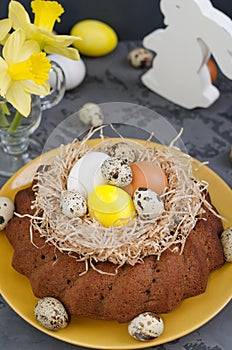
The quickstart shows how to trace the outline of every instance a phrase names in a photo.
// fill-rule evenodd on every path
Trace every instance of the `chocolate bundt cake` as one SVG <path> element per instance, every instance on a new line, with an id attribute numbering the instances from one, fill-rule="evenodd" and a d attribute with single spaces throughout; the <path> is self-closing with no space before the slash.
<path id="1" fill-rule="evenodd" d="M 118 270 L 117 274 L 103 274 L 91 268 L 86 274 L 80 275 L 85 268 L 85 263 L 77 261 L 68 255 L 60 252 L 42 238 L 38 232 L 34 232 L 32 245 L 30 234 L 30 218 L 15 216 L 7 226 L 6 234 L 14 249 L 12 265 L 18 272 L 27 276 L 30 280 L 33 292 L 38 297 L 51 296 L 60 300 L 65 306 L 70 315 L 82 316 L 127 322 L 140 313 L 147 311 L 152 311 L 159 314 L 171 312 L 183 299 L 197 295 L 205 291 L 209 273 L 213 270 L 221 266 L 224 262 L 223 254 L 219 236 L 223 229 L 220 219 L 207 209 L 204 216 L 205 220 L 200 220 L 189 234 L 182 254 L 170 249 L 166 249 L 158 261 L 156 256 L 145 257 L 143 262 L 132 266 L 125 264 Z M 34 198 L 34 194 L 31 187 L 18 192 L 15 198 L 16 213 L 34 215 L 30 205 Z M 107 262 L 98 262 L 97 268 L 105 272 L 114 273 L 115 267 L 113 263 Z"/>
<path id="2" fill-rule="evenodd" d="M 6 229 L 6 234 L 14 249 L 12 264 L 17 271 L 29 278 L 34 294 L 37 298 L 54 297 L 61 301 L 71 316 L 83 316 L 121 322 L 129 321 L 139 314 L 148 311 L 158 314 L 171 312 L 183 299 L 201 294 L 205 291 L 210 272 L 223 265 L 224 261 L 222 246 L 219 238 L 223 228 L 220 217 L 216 213 L 216 209 L 211 205 L 206 183 L 195 179 L 191 172 L 192 166 L 190 157 L 178 153 L 175 149 L 154 147 L 154 144 L 146 143 L 146 148 L 137 149 L 137 161 L 149 161 L 161 167 L 168 180 L 168 185 L 159 201 L 163 201 L 163 212 L 154 218 L 147 220 L 145 216 L 141 219 L 139 215 L 130 222 L 123 226 L 104 227 L 87 213 L 83 217 L 69 218 L 62 213 L 60 198 L 63 191 L 67 191 L 67 180 L 72 168 L 81 157 L 92 150 L 88 143 L 76 141 L 72 144 L 63 147 L 52 165 L 40 171 L 32 186 L 17 192 L 15 199 L 16 216 L 11 220 Z M 109 154 L 110 145 L 103 140 L 95 150 Z"/>

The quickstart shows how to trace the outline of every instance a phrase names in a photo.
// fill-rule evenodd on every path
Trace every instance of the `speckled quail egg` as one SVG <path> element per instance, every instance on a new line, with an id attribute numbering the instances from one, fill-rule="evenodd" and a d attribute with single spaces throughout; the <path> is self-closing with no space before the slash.
<path id="1" fill-rule="evenodd" d="M 136 317 L 130 322 L 128 327 L 128 331 L 131 336 L 137 340 L 143 341 L 147 341 L 152 340 L 160 336 L 163 332 L 164 328 L 164 324 L 162 318 L 155 314 L 151 312 L 146 312 L 141 314 Z"/>
<path id="2" fill-rule="evenodd" d="M 117 143 L 116 143 L 110 148 L 109 153 L 110 156 L 113 157 L 119 158 L 125 160 L 129 163 L 131 163 L 135 162 L 136 158 L 136 153 L 134 149 L 133 150 L 132 145 L 125 142 L 119 142 Z"/>
<path id="3" fill-rule="evenodd" d="M 148 220 L 153 219 L 157 217 L 162 213 L 164 209 L 164 205 L 163 202 L 158 194 L 154 191 L 148 188 L 139 187 L 134 193 L 133 198 L 134 205 L 138 215 L 143 219 L 147 219 Z"/>
<path id="4" fill-rule="evenodd" d="M 221 235 L 221 243 L 222 243 L 225 260 L 228 262 L 232 262 L 232 226 L 223 231 Z"/>
<path id="5" fill-rule="evenodd" d="M 13 216 L 14 212 L 14 204 L 11 199 L 7 198 L 9 197 L 0 196 L 0 231 L 4 229 L 7 225 L 7 224 Z"/>
<path id="6" fill-rule="evenodd" d="M 37 320 L 41 325 L 50 330 L 57 331 L 57 330 L 65 328 L 67 326 L 69 322 L 69 318 L 67 312 L 64 307 L 62 303 L 57 299 L 52 297 L 45 297 L 41 299 L 40 299 L 36 305 L 34 309 L 34 314 Z"/>
<path id="7" fill-rule="evenodd" d="M 62 192 L 60 200 L 60 207 L 63 214 L 70 218 L 81 217 L 85 215 L 87 211 L 87 204 L 86 200 L 83 195 L 78 192 L 74 190 L 70 191 L 67 190 Z"/>
<path id="8" fill-rule="evenodd" d="M 137 48 L 128 53 L 128 59 L 131 65 L 136 68 L 146 68 L 151 66 L 153 58 L 154 58 L 154 54 L 148 50 L 147 50 L 143 48 Z"/>
<path id="9" fill-rule="evenodd" d="M 132 172 L 130 166 L 127 161 L 114 157 L 110 157 L 103 162 L 101 166 L 101 171 L 102 175 L 107 182 L 109 184 L 114 185 L 119 187 L 123 187 L 128 185 L 131 183 L 132 179 Z"/>
<path id="10" fill-rule="evenodd" d="M 101 108 L 96 104 L 91 102 L 87 102 L 89 103 L 84 104 L 79 111 L 79 117 L 82 122 L 87 125 L 88 124 L 95 127 L 99 126 L 103 124 L 104 118 Z"/>

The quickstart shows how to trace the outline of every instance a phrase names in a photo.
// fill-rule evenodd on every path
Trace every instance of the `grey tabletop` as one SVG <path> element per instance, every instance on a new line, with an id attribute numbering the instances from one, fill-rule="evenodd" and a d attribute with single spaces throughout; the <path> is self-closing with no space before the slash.
<path id="1" fill-rule="evenodd" d="M 43 112 L 42 123 L 34 135 L 40 142 L 45 143 L 50 134 L 58 124 L 78 110 L 83 104 L 90 101 L 99 104 L 113 102 L 131 103 L 147 107 L 163 116 L 177 131 L 183 128 L 182 140 L 189 154 L 201 161 L 208 161 L 211 169 L 215 172 L 231 187 L 232 183 L 232 169 L 229 154 L 232 141 L 232 82 L 219 73 L 216 83 L 221 93 L 220 97 L 212 106 L 207 109 L 198 108 L 193 110 L 187 110 L 170 102 L 151 92 L 141 84 L 140 77 L 143 71 L 130 66 L 127 60 L 127 53 L 142 43 L 125 41 L 120 43 L 115 51 L 105 57 L 97 58 L 83 58 L 87 68 L 87 74 L 83 83 L 73 90 L 66 92 L 64 99 L 54 108 Z M 57 349 L 73 350 L 82 348 L 55 339 L 39 331 L 28 324 L 9 307 L 2 297 L 0 297 L 0 349 L 11 350 L 19 350 L 23 349 L 38 350 L 42 348 L 46 350 Z M 232 344 L 232 301 L 219 313 L 206 324 L 192 333 L 168 343 L 155 347 L 158 350 L 231 350 Z M 152 127 L 152 120 L 141 118 L 135 122 L 141 127 L 151 131 Z M 0 187 L 6 182 L 7 178 L 0 177 Z M 133 119 L 128 118 L 125 122 L 133 124 Z M 146 347 L 149 348 L 149 342 Z"/>

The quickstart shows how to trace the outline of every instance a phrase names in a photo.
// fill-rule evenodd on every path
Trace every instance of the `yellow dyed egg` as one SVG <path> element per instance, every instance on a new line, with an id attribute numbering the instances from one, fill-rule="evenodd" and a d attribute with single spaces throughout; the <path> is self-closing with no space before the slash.
<path id="1" fill-rule="evenodd" d="M 105 23 L 97 20 L 92 20 L 84 20 L 77 23 L 71 30 L 71 35 L 77 36 L 81 37 L 82 40 L 75 41 L 73 45 L 79 50 L 81 54 L 88 56 L 93 56 L 93 57 L 106 55 L 115 49 L 117 45 L 118 41 L 117 35 L 115 31 L 111 27 Z"/>
<path id="2" fill-rule="evenodd" d="M 118 226 L 125 225 L 131 220 L 135 217 L 135 210 L 133 202 L 131 198 L 128 193 L 121 189 L 115 186 L 109 185 L 102 185 L 95 188 L 90 194 L 88 198 L 88 208 L 90 216 L 94 218 L 104 226 L 107 227 L 112 226 Z"/>

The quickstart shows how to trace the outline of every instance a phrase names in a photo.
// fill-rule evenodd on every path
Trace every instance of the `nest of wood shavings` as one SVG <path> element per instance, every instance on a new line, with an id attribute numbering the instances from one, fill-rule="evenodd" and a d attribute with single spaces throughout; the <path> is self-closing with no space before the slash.
<path id="1" fill-rule="evenodd" d="M 100 143 L 93 150 L 108 152 L 113 143 L 120 141 L 132 142 L 136 151 L 136 161 L 150 161 L 160 166 L 164 171 L 168 179 L 168 187 L 162 197 L 165 209 L 158 218 L 146 221 L 137 217 L 125 226 L 112 226 L 107 229 L 87 214 L 82 218 L 68 219 L 60 210 L 60 199 L 62 191 L 66 190 L 68 174 L 77 160 L 91 150 L 88 141 L 93 135 L 96 130 L 91 130 L 83 141 L 74 140 L 71 144 L 60 147 L 59 152 L 54 162 L 46 171 L 37 173 L 37 183 L 34 187 L 37 196 L 32 206 L 36 209 L 35 215 L 31 220 L 31 238 L 33 243 L 33 230 L 37 230 L 46 241 L 52 244 L 60 251 L 74 257 L 79 261 L 85 261 L 88 268 L 89 264 L 94 268 L 96 262 L 110 261 L 118 267 L 126 263 L 132 265 L 142 261 L 146 256 L 156 255 L 158 259 L 165 250 L 170 248 L 179 252 L 183 251 L 186 239 L 198 220 L 202 218 L 204 213 L 203 204 L 210 208 L 210 204 L 205 199 L 207 184 L 194 178 L 192 172 L 192 159 L 187 155 L 178 151 L 173 147 L 158 146 L 148 140 L 142 144 L 126 139 L 120 136 L 121 140 L 110 139 L 104 136 L 104 125 L 101 129 Z"/>

